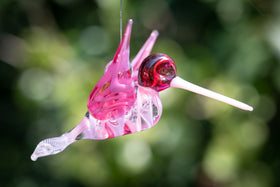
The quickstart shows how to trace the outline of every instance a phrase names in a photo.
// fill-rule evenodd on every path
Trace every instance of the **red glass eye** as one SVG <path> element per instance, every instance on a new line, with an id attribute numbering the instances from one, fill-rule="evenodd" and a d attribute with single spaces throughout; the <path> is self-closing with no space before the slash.
<path id="1" fill-rule="evenodd" d="M 177 76 L 176 67 L 174 61 L 168 56 L 164 54 L 158 53 L 154 53 L 156 54 L 152 54 L 145 58 L 141 65 L 139 69 L 138 80 L 138 84 L 145 87 L 150 87 L 156 90 L 157 91 L 161 91 L 165 89 L 170 87 L 170 84 L 171 80 Z"/>

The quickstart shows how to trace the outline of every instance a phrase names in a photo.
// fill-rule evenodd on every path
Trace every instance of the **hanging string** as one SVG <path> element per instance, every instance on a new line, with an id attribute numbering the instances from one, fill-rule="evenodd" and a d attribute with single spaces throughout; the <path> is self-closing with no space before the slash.
<path id="1" fill-rule="evenodd" d="M 122 0 L 120 0 L 120 42 L 122 39 Z"/>

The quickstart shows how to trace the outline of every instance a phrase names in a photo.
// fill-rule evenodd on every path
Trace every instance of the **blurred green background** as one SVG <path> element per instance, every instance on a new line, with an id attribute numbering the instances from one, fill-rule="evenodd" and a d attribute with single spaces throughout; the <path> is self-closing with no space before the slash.
<path id="1" fill-rule="evenodd" d="M 84 187 L 99 186 L 195 186 L 208 187 L 212 186 L 249 187 L 267 187 L 280 185 L 280 138 L 279 134 L 280 96 L 280 1 L 246 0 L 123 0 L 123 29 L 129 17 L 134 20 L 131 41 L 131 60 L 154 29 L 158 30 L 160 34 L 153 51 L 167 54 L 176 62 L 179 75 L 189 81 L 245 102 L 253 106 L 255 111 L 248 112 L 178 89 L 168 89 L 160 94 L 163 104 L 163 115 L 157 126 L 143 132 L 102 141 L 83 140 L 71 145 L 63 152 L 57 155 L 41 158 L 35 162 L 30 161 L 30 156 L 38 142 L 43 139 L 60 135 L 78 124 L 86 112 L 87 100 L 92 89 L 103 74 L 106 63 L 112 59 L 119 43 L 119 0 L 0 0 L 0 87 L 1 137 L 0 186 L 22 187 L 51 186 L 80 186 Z"/>

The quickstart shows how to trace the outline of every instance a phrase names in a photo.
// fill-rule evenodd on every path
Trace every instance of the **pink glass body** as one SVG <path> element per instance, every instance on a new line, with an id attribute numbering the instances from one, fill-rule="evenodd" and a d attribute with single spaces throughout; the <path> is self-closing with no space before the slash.
<path id="1" fill-rule="evenodd" d="M 107 64 L 104 74 L 93 89 L 88 100 L 88 111 L 83 119 L 73 130 L 58 137 L 50 138 L 41 141 L 37 146 L 31 157 L 34 161 L 39 157 L 45 156 L 58 153 L 64 150 L 67 146 L 76 141 L 83 139 L 105 139 L 141 131 L 150 128 L 156 124 L 161 116 L 162 112 L 162 106 L 157 89 L 153 89 L 149 87 L 142 86 L 138 84 L 138 74 L 139 68 L 143 60 L 148 56 L 149 56 L 158 35 L 158 31 L 153 31 L 148 39 L 133 60 L 129 63 L 129 56 L 130 50 L 129 45 L 132 26 L 132 20 L 129 20 L 122 40 L 112 61 Z"/>

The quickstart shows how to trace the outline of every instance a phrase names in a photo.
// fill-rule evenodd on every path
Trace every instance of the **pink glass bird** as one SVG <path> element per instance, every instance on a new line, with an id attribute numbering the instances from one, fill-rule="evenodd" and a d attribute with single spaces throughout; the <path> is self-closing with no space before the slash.
<path id="1" fill-rule="evenodd" d="M 156 124 L 160 118 L 162 113 L 162 104 L 159 96 L 159 92 L 167 88 L 172 87 L 181 88 L 187 90 L 227 103 L 244 110 L 253 111 L 252 107 L 238 101 L 198 86 L 184 80 L 177 76 L 175 64 L 171 58 L 164 54 L 157 53 L 150 55 L 152 49 L 158 35 L 158 31 L 153 31 L 145 43 L 131 63 L 129 61 L 130 46 L 129 45 L 133 20 L 129 20 L 121 42 L 112 61 L 107 64 L 104 74 L 92 91 L 88 100 L 88 111 L 80 123 L 72 130 L 58 137 L 46 139 L 40 142 L 31 156 L 31 160 L 35 161 L 40 157 L 56 154 L 64 150 L 67 146 L 76 141 L 83 139 L 94 139 L 98 140 L 111 138 L 141 131 L 150 128 Z"/>

